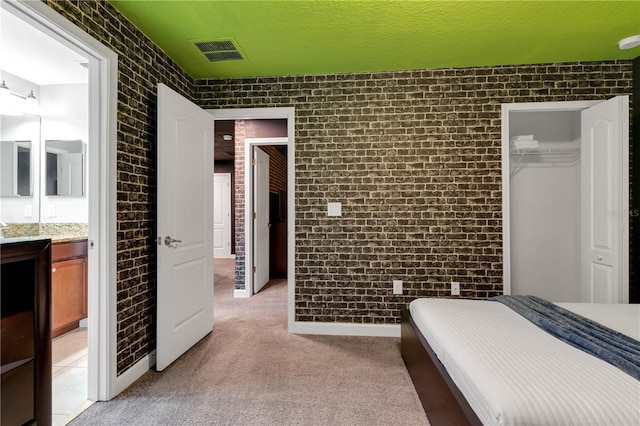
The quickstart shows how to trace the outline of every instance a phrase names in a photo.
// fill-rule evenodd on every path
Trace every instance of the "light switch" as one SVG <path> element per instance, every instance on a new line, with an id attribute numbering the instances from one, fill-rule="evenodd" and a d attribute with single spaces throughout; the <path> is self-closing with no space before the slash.
<path id="1" fill-rule="evenodd" d="M 56 208 L 55 204 L 50 204 L 48 207 L 48 217 L 55 217 L 56 215 Z"/>
<path id="2" fill-rule="evenodd" d="M 30 204 L 25 204 L 24 207 L 24 217 L 28 218 L 32 217 L 32 205 Z"/>
<path id="3" fill-rule="evenodd" d="M 341 216 L 341 203 L 339 202 L 329 202 L 328 205 L 328 216 Z"/>

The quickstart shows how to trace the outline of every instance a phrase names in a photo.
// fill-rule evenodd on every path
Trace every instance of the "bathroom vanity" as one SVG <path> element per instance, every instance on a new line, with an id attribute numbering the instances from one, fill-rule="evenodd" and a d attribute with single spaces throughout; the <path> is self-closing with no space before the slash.
<path id="1" fill-rule="evenodd" d="M 52 306 L 52 318 L 51 322 L 52 334 L 54 338 L 78 327 L 79 321 L 87 317 L 88 292 L 87 277 L 87 238 L 82 239 L 62 240 L 53 242 L 51 254 L 52 262 L 51 268 Z"/>

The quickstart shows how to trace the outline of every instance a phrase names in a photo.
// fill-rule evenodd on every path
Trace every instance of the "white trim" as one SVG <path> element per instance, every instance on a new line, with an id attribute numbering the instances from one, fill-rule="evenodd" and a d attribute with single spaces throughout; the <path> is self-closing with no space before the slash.
<path id="1" fill-rule="evenodd" d="M 272 119 L 287 119 L 287 125 L 287 203 L 287 274 L 288 288 L 287 303 L 288 331 L 294 333 L 295 303 L 295 184 L 295 107 L 280 107 L 278 108 L 249 108 L 227 109 L 212 109 L 206 110 L 213 115 L 215 120 Z M 251 221 L 247 221 L 245 216 L 245 266 L 250 265 L 252 249 L 248 244 L 251 236 L 246 234 L 251 230 Z M 252 275 L 245 273 L 245 283 L 244 296 L 240 296 L 240 290 L 234 290 L 234 297 L 250 297 L 250 289 L 246 279 Z M 246 174 L 246 163 L 245 165 L 245 185 L 251 174 Z M 245 157 L 245 163 L 247 162 L 250 157 Z M 245 205 L 245 215 L 248 210 Z"/>
<path id="2" fill-rule="evenodd" d="M 245 207 L 245 295 L 240 297 L 250 297 L 254 294 L 253 271 L 252 269 L 254 253 L 253 243 L 254 239 L 253 230 L 253 225 L 254 221 L 252 215 L 253 209 L 249 207 L 247 200 L 254 200 L 253 195 L 249 197 L 245 194 L 253 194 L 253 168 L 252 162 L 253 158 L 253 154 L 252 147 L 260 145 L 264 146 L 273 145 L 288 145 L 288 137 L 275 137 L 271 138 L 244 138 L 245 177 L 244 182 Z M 288 202 L 291 200 L 288 195 Z"/>
<path id="3" fill-rule="evenodd" d="M 249 296 L 245 290 L 246 289 L 234 289 L 233 297 L 236 298 L 245 298 L 249 297 Z"/>
<path id="4" fill-rule="evenodd" d="M 117 367 L 116 320 L 116 288 L 115 284 L 116 270 L 116 188 L 117 70 L 118 58 L 115 53 L 68 20 L 40 1 L 14 0 L 2 0 L 2 6 L 30 24 L 79 53 L 89 58 L 90 66 L 89 101 L 89 134 L 96 149 L 90 151 L 89 158 L 91 172 L 90 185 L 89 209 L 89 240 L 95 242 L 89 253 L 89 348 L 89 375 L 88 398 L 96 400 L 108 400 L 115 396 Z"/>
<path id="5" fill-rule="evenodd" d="M 116 378 L 116 394 L 119 394 L 132 384 L 148 371 L 155 366 L 155 350 L 154 350 L 139 361 Z"/>
<path id="6" fill-rule="evenodd" d="M 401 330 L 401 326 L 396 324 L 370 324 L 348 323 L 314 322 L 304 322 L 296 321 L 294 324 L 294 333 L 301 334 L 330 335 L 355 336 L 390 337 L 400 337 Z"/>

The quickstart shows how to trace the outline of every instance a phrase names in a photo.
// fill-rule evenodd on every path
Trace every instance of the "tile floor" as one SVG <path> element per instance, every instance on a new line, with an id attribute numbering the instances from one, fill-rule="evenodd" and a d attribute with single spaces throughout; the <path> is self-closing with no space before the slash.
<path id="1" fill-rule="evenodd" d="M 53 426 L 63 426 L 92 403 L 87 400 L 88 376 L 88 366 L 87 329 L 80 327 L 52 340 L 52 361 L 53 387 L 52 391 L 53 403 Z"/>

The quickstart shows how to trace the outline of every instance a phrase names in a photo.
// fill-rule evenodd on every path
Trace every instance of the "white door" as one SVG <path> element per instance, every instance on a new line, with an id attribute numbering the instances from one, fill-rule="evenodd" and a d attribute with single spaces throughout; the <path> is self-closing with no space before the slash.
<path id="1" fill-rule="evenodd" d="M 628 217 L 625 186 L 626 182 L 624 162 L 626 157 L 625 150 L 628 145 L 628 97 L 617 97 L 582 111 L 582 192 L 582 301 L 596 303 L 622 303 L 625 299 L 624 293 L 623 248 Z"/>
<path id="2" fill-rule="evenodd" d="M 158 207 L 157 324 L 157 353 L 156 370 L 161 371 L 213 329 L 213 236 L 211 230 L 213 226 L 213 138 L 214 123 L 211 115 L 161 83 L 158 87 L 158 167 L 157 190 Z"/>
<path id="3" fill-rule="evenodd" d="M 256 293 L 269 281 L 269 156 L 258 147 L 254 147 L 253 200 L 254 209 L 253 220 L 254 224 L 253 231 L 254 251 L 253 255 L 254 267 L 253 292 Z"/>
<path id="4" fill-rule="evenodd" d="M 213 205 L 213 231 L 214 253 L 215 257 L 231 257 L 231 191 L 230 193 L 231 175 L 228 173 L 214 173 L 214 185 L 213 194 L 214 198 Z"/>

